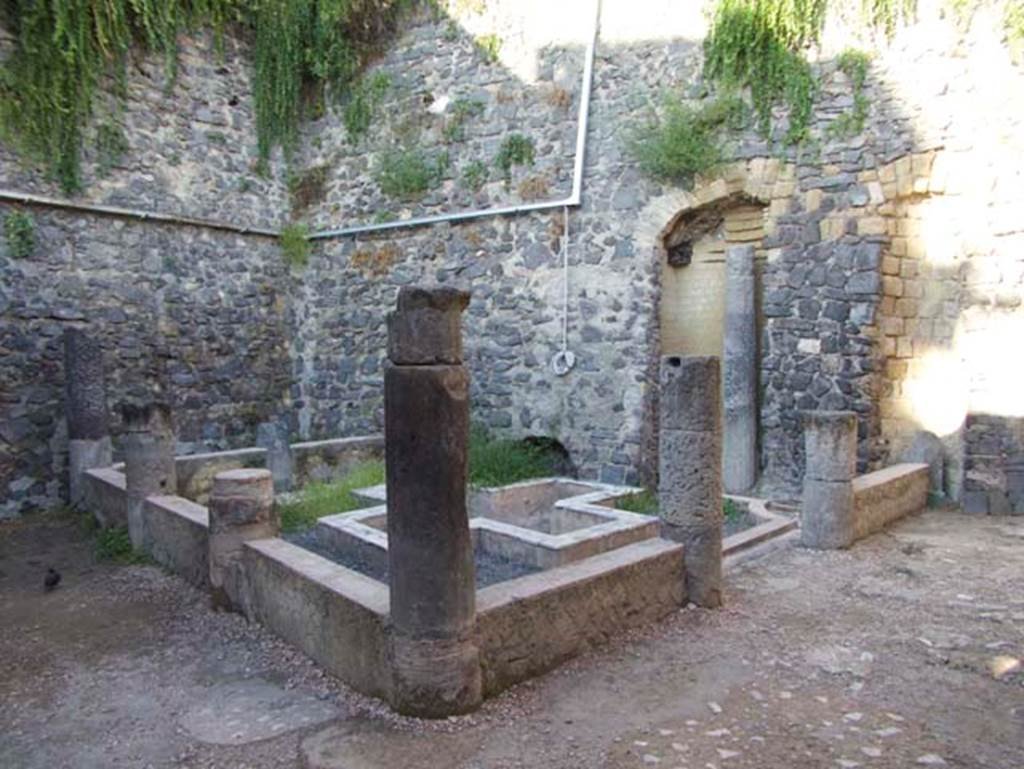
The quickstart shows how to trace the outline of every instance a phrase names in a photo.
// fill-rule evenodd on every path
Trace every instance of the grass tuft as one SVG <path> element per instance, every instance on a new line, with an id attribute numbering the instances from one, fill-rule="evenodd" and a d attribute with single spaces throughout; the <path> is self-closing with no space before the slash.
<path id="1" fill-rule="evenodd" d="M 656 492 L 650 489 L 644 489 L 643 491 L 637 492 L 621 497 L 615 501 L 615 508 L 624 511 L 647 515 L 657 515 L 659 511 L 658 497 Z M 726 524 L 741 520 L 746 512 L 741 504 L 726 496 L 723 500 L 723 517 Z"/>
<path id="2" fill-rule="evenodd" d="M 553 475 L 555 470 L 554 459 L 550 452 L 539 446 L 532 446 L 521 441 L 493 438 L 481 427 L 475 426 L 471 429 L 469 449 L 469 482 L 472 487 L 487 487 L 507 485 L 529 479 Z"/>
<path id="3" fill-rule="evenodd" d="M 124 527 L 111 527 L 98 530 L 95 540 L 95 554 L 98 560 L 125 565 L 138 565 L 150 563 L 148 556 L 135 550 L 132 545 L 128 530 Z"/>
<path id="4" fill-rule="evenodd" d="M 283 532 L 293 532 L 305 530 L 314 525 L 319 518 L 329 515 L 358 509 L 367 505 L 355 498 L 351 492 L 356 489 L 377 485 L 385 482 L 384 465 L 382 461 L 370 461 L 356 466 L 344 477 L 338 481 L 311 483 L 301 489 L 294 501 L 280 504 L 279 511 Z"/>

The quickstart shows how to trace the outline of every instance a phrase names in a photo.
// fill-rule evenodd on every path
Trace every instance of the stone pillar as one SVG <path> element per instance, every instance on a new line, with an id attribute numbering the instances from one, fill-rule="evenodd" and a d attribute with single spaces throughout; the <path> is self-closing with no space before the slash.
<path id="1" fill-rule="evenodd" d="M 813 411 L 806 414 L 804 419 L 806 464 L 804 483 L 801 522 L 801 545 L 817 549 L 835 549 L 849 547 L 855 538 L 853 492 L 852 481 L 856 473 L 857 439 L 857 416 L 852 412 Z"/>
<path id="2" fill-rule="evenodd" d="M 175 465 L 175 439 L 170 408 L 163 404 L 151 404 L 143 407 L 127 406 L 123 407 L 123 418 L 125 423 L 124 446 L 128 526 L 133 547 L 142 552 L 148 552 L 150 544 L 144 516 L 144 500 L 151 495 L 175 495 L 177 491 L 177 481 Z"/>
<path id="3" fill-rule="evenodd" d="M 746 245 L 726 249 L 726 278 L 723 367 L 724 387 L 723 466 L 723 482 L 726 492 L 741 493 L 751 490 L 757 479 L 757 371 L 758 361 L 757 350 L 756 297 L 754 266 L 754 246 Z"/>
<path id="4" fill-rule="evenodd" d="M 272 473 L 274 492 L 285 492 L 291 490 L 293 479 L 293 459 L 289 442 L 287 429 L 278 422 L 265 422 L 257 426 L 257 446 L 266 449 L 266 467 Z"/>
<path id="5" fill-rule="evenodd" d="M 722 510 L 723 506 L 720 366 L 717 357 L 667 357 L 662 359 L 660 377 L 659 472 L 659 503 L 663 537 L 683 543 L 688 596 L 690 601 L 705 607 L 718 607 L 721 603 Z"/>
<path id="6" fill-rule="evenodd" d="M 249 540 L 273 538 L 279 535 L 280 525 L 274 502 L 274 488 L 271 471 L 263 469 L 237 469 L 217 473 L 208 501 L 209 519 L 208 561 L 211 591 L 214 607 L 246 611 L 248 603 L 242 557 L 244 543 Z"/>
<path id="7" fill-rule="evenodd" d="M 479 651 L 475 643 L 475 579 L 473 549 L 466 504 L 469 415 L 469 374 L 462 364 L 461 313 L 469 303 L 469 293 L 446 288 L 424 289 L 401 288 L 396 311 L 388 316 L 388 362 L 385 368 L 385 435 L 393 675 L 392 705 L 398 712 L 421 717 L 438 718 L 471 711 L 481 703 L 482 691 Z"/>
<path id="8" fill-rule="evenodd" d="M 89 469 L 109 466 L 113 463 L 102 349 L 97 339 L 78 328 L 66 328 L 63 336 L 65 355 L 66 411 L 69 441 L 69 478 L 70 500 L 73 507 L 80 507 L 84 500 L 83 473 Z"/>

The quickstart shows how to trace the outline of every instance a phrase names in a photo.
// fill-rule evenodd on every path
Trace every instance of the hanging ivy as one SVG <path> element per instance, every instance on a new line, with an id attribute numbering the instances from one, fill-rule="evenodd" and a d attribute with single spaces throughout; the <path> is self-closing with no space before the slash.
<path id="1" fill-rule="evenodd" d="M 169 85 L 174 81 L 178 36 L 183 30 L 212 27 L 219 42 L 227 24 L 239 23 L 241 32 L 253 38 L 253 84 L 259 155 L 265 161 L 275 146 L 293 149 L 300 121 L 308 104 L 341 97 L 364 61 L 393 30 L 398 13 L 416 0 L 102 0 L 5 0 L 0 6 L 0 21 L 14 38 L 14 50 L 0 69 L 0 133 L 24 154 L 44 164 L 67 193 L 81 189 L 81 157 L 85 128 L 95 110 L 100 91 L 109 81 L 124 84 L 126 58 L 134 46 L 165 55 Z"/>
<path id="2" fill-rule="evenodd" d="M 828 0 L 720 0 L 715 11 L 710 32 L 704 44 L 706 77 L 726 90 L 748 89 L 761 130 L 766 134 L 770 132 L 773 110 L 780 103 L 788 107 L 789 123 L 786 141 L 792 144 L 805 138 L 811 116 L 816 87 L 810 65 L 803 54 L 804 50 L 818 40 L 825 20 Z"/>
<path id="3" fill-rule="evenodd" d="M 787 143 L 797 143 L 806 139 L 818 87 L 805 52 L 819 41 L 829 7 L 837 4 L 834 0 L 720 0 L 714 10 L 711 28 L 704 46 L 706 76 L 711 82 L 728 91 L 748 89 L 762 134 L 770 134 L 775 108 L 783 107 L 788 114 L 788 128 L 784 138 Z M 868 25 L 891 35 L 899 24 L 909 21 L 916 11 L 917 0 L 860 0 L 861 13 Z M 862 114 L 853 117 L 854 124 L 862 122 Z M 863 67 L 851 60 L 846 64 L 856 64 L 858 73 Z M 857 105 L 862 113 L 864 105 Z"/>

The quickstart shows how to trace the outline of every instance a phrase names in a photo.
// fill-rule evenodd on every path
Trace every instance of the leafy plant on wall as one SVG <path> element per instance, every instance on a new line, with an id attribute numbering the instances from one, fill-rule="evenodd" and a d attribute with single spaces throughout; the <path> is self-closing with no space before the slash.
<path id="1" fill-rule="evenodd" d="M 13 259 L 27 259 L 34 253 L 36 245 L 35 224 L 34 220 L 28 213 L 18 210 L 13 210 L 4 217 L 3 230 L 7 246 L 7 252 Z"/>
<path id="2" fill-rule="evenodd" d="M 744 127 L 748 110 L 761 134 L 770 138 L 775 132 L 784 144 L 801 144 L 807 140 L 819 85 L 806 54 L 820 39 L 828 10 L 837 0 L 718 0 L 712 10 L 710 31 L 704 43 L 704 78 L 714 94 L 695 104 L 671 99 L 632 132 L 628 146 L 643 170 L 652 176 L 689 186 L 695 176 L 713 169 L 723 159 L 723 142 L 730 132 Z M 865 91 L 869 60 L 865 54 L 848 48 L 838 59 L 836 67 L 848 77 L 853 95 L 852 109 L 834 122 L 828 132 L 835 137 L 849 137 L 862 131 L 870 107 Z M 866 24 L 891 34 L 897 26 L 913 17 L 917 0 L 859 0 L 861 14 Z M 778 121 L 784 118 L 784 131 Z"/>
<path id="3" fill-rule="evenodd" d="M 290 152 L 297 141 L 298 127 L 309 105 L 345 96 L 365 60 L 390 36 L 400 12 L 416 0 L 106 0 L 99 3 L 86 0 L 6 0 L 0 7 L 0 22 L 12 36 L 15 49 L 0 68 L 0 136 L 46 167 L 68 194 L 82 187 L 81 149 L 104 82 L 124 83 L 127 61 L 134 47 L 164 54 L 170 86 L 175 80 L 178 33 L 209 26 L 220 40 L 227 25 L 237 25 L 240 32 L 253 38 L 252 74 L 259 156 L 264 162 L 277 145 Z M 115 96 L 124 88 L 114 88 Z"/>

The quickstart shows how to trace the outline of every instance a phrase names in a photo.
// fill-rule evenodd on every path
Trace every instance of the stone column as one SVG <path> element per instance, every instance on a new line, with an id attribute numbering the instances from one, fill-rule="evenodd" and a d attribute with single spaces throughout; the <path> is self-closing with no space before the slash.
<path id="1" fill-rule="evenodd" d="M 806 464 L 803 492 L 801 524 L 801 545 L 817 549 L 833 549 L 849 547 L 853 542 L 855 534 L 852 480 L 856 475 L 857 431 L 856 415 L 852 412 L 813 411 L 806 414 L 804 419 Z"/>
<path id="2" fill-rule="evenodd" d="M 278 422 L 265 422 L 257 426 L 257 446 L 266 449 L 266 467 L 272 473 L 274 491 L 279 492 L 291 491 L 293 479 L 293 459 L 289 442 L 287 429 Z"/>
<path id="3" fill-rule="evenodd" d="M 754 260 L 754 246 L 733 246 L 726 250 L 726 279 L 723 368 L 724 386 L 723 473 L 723 482 L 726 492 L 741 493 L 751 490 L 757 479 L 757 341 Z"/>
<path id="4" fill-rule="evenodd" d="M 466 504 L 469 415 L 469 374 L 462 364 L 461 313 L 469 303 L 468 293 L 451 289 L 401 288 L 396 311 L 388 316 L 388 362 L 385 368 L 385 435 L 393 674 L 392 706 L 401 713 L 434 719 L 475 710 L 482 698 L 479 652 L 475 642 L 475 580 L 473 550 Z"/>
<path id="5" fill-rule="evenodd" d="M 86 470 L 98 467 L 108 467 L 113 463 L 102 349 L 97 339 L 78 328 L 66 328 L 63 336 L 65 355 L 66 411 L 69 441 L 69 477 L 70 501 L 73 507 L 80 507 L 84 500 L 83 474 Z"/>
<path id="6" fill-rule="evenodd" d="M 662 359 L 660 377 L 659 472 L 659 504 L 663 537 L 683 543 L 688 596 L 690 601 L 705 607 L 718 607 L 721 603 L 722 510 L 723 504 L 720 366 L 717 357 L 667 357 Z"/>
<path id="7" fill-rule="evenodd" d="M 242 559 L 244 543 L 249 540 L 273 538 L 279 535 L 280 525 L 274 502 L 274 488 L 271 471 L 263 469 L 237 469 L 217 473 L 208 502 L 209 518 L 208 560 L 212 599 L 215 607 L 245 611 L 249 605 Z"/>
<path id="8" fill-rule="evenodd" d="M 148 552 L 150 544 L 144 516 L 144 500 L 151 495 L 175 495 L 177 491 L 177 481 L 175 465 L 175 439 L 170 408 L 163 404 L 151 404 L 143 407 L 127 406 L 123 407 L 123 417 L 125 424 L 124 447 L 128 527 L 133 547 L 142 552 Z"/>

